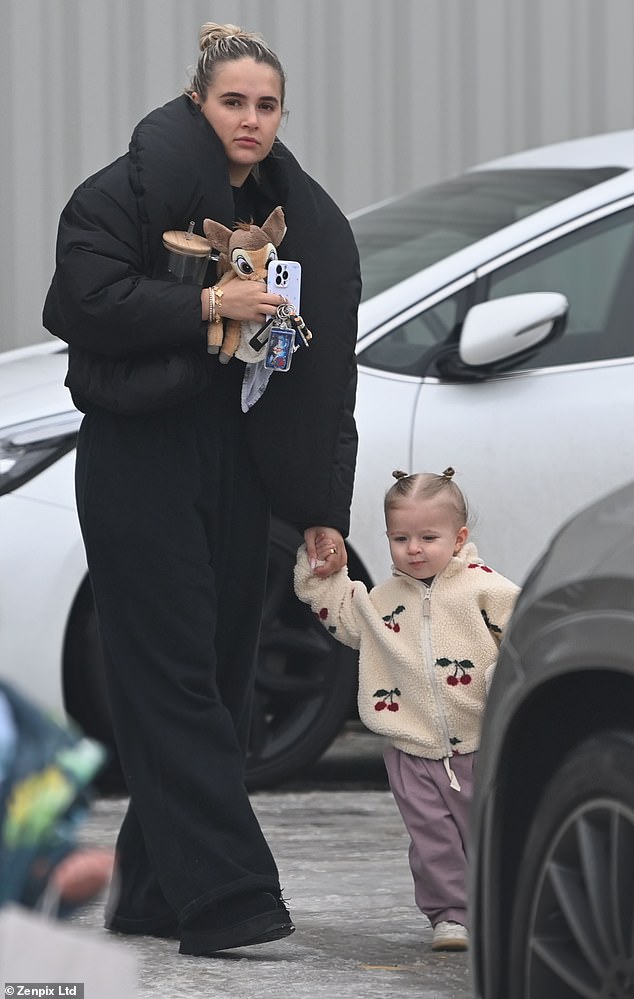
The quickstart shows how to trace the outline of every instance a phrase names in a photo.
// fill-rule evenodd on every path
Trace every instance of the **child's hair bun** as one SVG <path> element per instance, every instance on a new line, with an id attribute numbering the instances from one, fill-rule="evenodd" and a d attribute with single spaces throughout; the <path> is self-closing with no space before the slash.
<path id="1" fill-rule="evenodd" d="M 444 470 L 442 474 L 444 478 L 448 479 L 452 479 L 455 474 L 455 471 L 453 467 L 449 466 Z"/>
<path id="2" fill-rule="evenodd" d="M 394 470 L 392 473 L 393 478 L 397 480 L 408 477 L 409 473 L 406 472 L 401 470 Z"/>

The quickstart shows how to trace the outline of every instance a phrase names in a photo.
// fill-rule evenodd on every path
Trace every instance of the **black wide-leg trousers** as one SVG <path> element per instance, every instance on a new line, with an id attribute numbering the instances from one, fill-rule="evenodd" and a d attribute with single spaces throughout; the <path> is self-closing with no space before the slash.
<path id="1" fill-rule="evenodd" d="M 118 836 L 116 898 L 111 900 L 109 918 L 112 928 L 141 932 L 178 921 L 182 925 L 200 911 L 231 896 L 258 889 L 279 891 L 278 870 L 251 806 L 244 784 L 244 761 L 268 552 L 269 509 L 245 442 L 236 373 L 219 370 L 210 389 L 184 404 L 150 415 L 124 416 L 94 409 L 82 421 L 77 453 L 76 478 L 78 507 L 106 663 L 108 688 L 116 742 L 130 796 L 129 808 Z"/>

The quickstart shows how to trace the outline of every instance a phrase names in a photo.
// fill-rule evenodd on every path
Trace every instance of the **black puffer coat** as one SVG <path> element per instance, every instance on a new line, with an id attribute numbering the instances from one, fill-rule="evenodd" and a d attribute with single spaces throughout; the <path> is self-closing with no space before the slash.
<path id="1" fill-rule="evenodd" d="M 72 196 L 60 219 L 55 275 L 45 303 L 43 321 L 47 329 L 70 345 L 67 382 L 76 405 L 84 411 L 95 405 L 129 415 L 169 407 L 213 386 L 214 365 L 206 353 L 206 325 L 200 321 L 200 288 L 167 281 L 163 231 L 186 229 L 192 219 L 199 234 L 206 216 L 231 227 L 234 209 L 225 153 L 215 132 L 188 98 L 183 95 L 149 114 L 135 129 L 128 152 L 82 184 Z M 278 203 L 284 207 L 288 231 L 278 251 L 281 258 L 298 259 L 302 265 L 302 314 L 314 337 L 310 348 L 297 351 L 290 373 L 273 376 L 263 397 L 244 417 L 253 454 L 268 489 L 272 507 L 278 515 L 302 527 L 317 524 L 333 525 L 347 534 L 356 452 L 356 431 L 353 415 L 356 375 L 354 351 L 360 286 L 358 255 L 349 224 L 330 197 L 299 165 L 282 143 L 278 142 L 260 167 L 259 224 Z M 213 264 L 206 283 L 215 284 Z"/>

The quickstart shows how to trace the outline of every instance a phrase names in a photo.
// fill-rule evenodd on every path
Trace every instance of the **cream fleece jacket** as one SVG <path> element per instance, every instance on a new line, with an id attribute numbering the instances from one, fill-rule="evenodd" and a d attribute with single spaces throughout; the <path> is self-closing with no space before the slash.
<path id="1" fill-rule="evenodd" d="M 360 651 L 358 703 L 360 718 L 368 728 L 387 738 L 396 748 L 411 755 L 432 759 L 443 759 L 457 753 L 469 753 L 478 749 L 482 714 L 486 699 L 486 670 L 496 662 L 499 645 L 519 591 L 518 586 L 481 562 L 474 544 L 469 542 L 429 586 L 393 568 L 393 576 L 369 592 L 362 582 L 350 580 L 346 568 L 323 580 L 312 574 L 303 544 L 298 551 L 294 587 L 299 598 L 310 606 L 325 628 L 340 642 Z"/>

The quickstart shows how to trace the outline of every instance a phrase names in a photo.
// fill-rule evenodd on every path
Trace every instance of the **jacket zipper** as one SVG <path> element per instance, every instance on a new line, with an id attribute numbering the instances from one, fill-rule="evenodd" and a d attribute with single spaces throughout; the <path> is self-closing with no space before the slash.
<path id="1" fill-rule="evenodd" d="M 455 790 L 460 791 L 461 787 L 449 763 L 453 753 L 445 714 L 437 688 L 437 683 L 434 668 L 434 661 L 431 637 L 431 597 L 435 579 L 429 586 L 422 584 L 425 588 L 423 597 L 422 620 L 422 635 L 424 656 L 428 675 L 440 720 L 441 727 L 447 753 L 443 761 L 449 779 L 450 785 Z"/>

